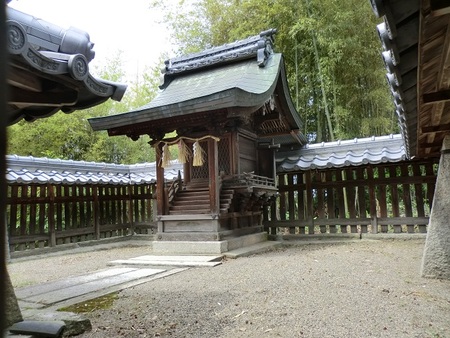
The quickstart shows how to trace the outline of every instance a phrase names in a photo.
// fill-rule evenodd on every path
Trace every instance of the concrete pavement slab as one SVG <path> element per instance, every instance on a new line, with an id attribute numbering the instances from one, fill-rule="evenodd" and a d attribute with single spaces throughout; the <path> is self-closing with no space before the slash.
<path id="1" fill-rule="evenodd" d="M 108 265 L 114 265 L 149 266 L 175 266 L 204 267 L 213 267 L 221 264 L 222 256 L 218 256 L 186 255 L 174 255 L 170 256 L 166 255 L 146 255 L 124 260 L 115 260 L 108 263 Z"/>
<path id="2" fill-rule="evenodd" d="M 89 282 L 101 279 L 136 270 L 132 268 L 118 268 L 116 269 L 108 269 L 102 270 L 86 275 L 76 276 L 72 276 L 65 279 L 47 283 L 32 286 L 28 287 L 19 288 L 15 290 L 17 298 L 23 300 L 41 294 L 47 293 L 52 291 L 66 288 L 75 285 Z"/>
<path id="3" fill-rule="evenodd" d="M 271 241 L 264 241 L 266 242 L 262 242 L 232 250 L 224 253 L 225 258 L 231 258 L 235 259 L 235 258 L 248 256 L 272 250 L 274 250 L 282 246 L 283 245 L 279 242 Z"/>
<path id="4" fill-rule="evenodd" d="M 129 269 L 125 272 L 119 270 L 123 269 L 113 269 L 117 273 L 114 275 L 109 275 L 102 278 L 94 278 L 94 280 L 86 282 L 86 280 L 83 275 L 78 282 L 75 280 L 73 285 L 69 286 L 67 285 L 48 292 L 38 294 L 28 297 L 24 301 L 39 303 L 49 305 L 56 303 L 85 294 L 94 292 L 109 287 L 116 285 L 123 284 L 132 280 L 150 276 L 163 272 L 166 270 L 158 269 L 132 269 L 132 271 L 128 271 Z M 20 296 L 16 296 L 21 300 Z"/>

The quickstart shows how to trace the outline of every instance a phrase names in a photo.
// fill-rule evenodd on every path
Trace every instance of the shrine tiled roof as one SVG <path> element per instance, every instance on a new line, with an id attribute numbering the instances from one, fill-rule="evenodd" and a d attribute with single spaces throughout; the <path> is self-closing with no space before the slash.
<path id="1" fill-rule="evenodd" d="M 280 101 L 279 108 L 286 121 L 285 127 L 287 135 L 292 130 L 297 131 L 302 130 L 302 122 L 290 98 L 282 54 L 273 52 L 272 46 L 274 30 L 269 30 L 254 37 L 206 50 L 202 52 L 168 60 L 163 71 L 164 80 L 160 92 L 154 100 L 135 110 L 120 114 L 89 119 L 93 130 L 108 130 L 109 135 L 127 135 L 132 138 L 139 137 L 139 135 L 174 131 L 174 125 L 183 126 L 188 122 L 204 124 L 205 120 L 219 114 L 226 119 L 238 118 L 244 115 L 249 116 L 262 107 L 274 97 Z M 300 143 L 306 143 L 304 136 L 300 134 Z"/>
<path id="2" fill-rule="evenodd" d="M 9 126 L 23 119 L 29 121 L 50 116 L 61 110 L 66 113 L 95 106 L 109 99 L 120 101 L 124 95 L 127 85 L 96 78 L 89 72 L 89 63 L 94 57 L 93 44 L 86 32 L 72 27 L 66 30 L 40 19 L 7 6 L 6 11 L 7 16 L 6 25 L 7 48 L 9 65 L 8 79 L 8 102 L 6 112 Z"/>
<path id="3" fill-rule="evenodd" d="M 277 167 L 277 172 L 282 172 L 299 171 L 313 169 L 321 169 L 384 163 L 393 162 L 398 162 L 406 159 L 406 153 L 403 137 L 399 134 L 367 138 L 356 138 L 352 140 L 348 140 L 313 144 L 309 144 L 298 150 L 276 153 Z"/>
<path id="4" fill-rule="evenodd" d="M 400 128 L 404 138 L 408 157 L 424 158 L 439 157 L 443 140 L 450 130 L 450 83 L 449 78 L 450 60 L 449 56 L 450 44 L 450 1 L 434 1 L 400 0 L 393 1 L 379 0 L 370 0 L 374 13 L 381 21 L 376 27 L 383 50 L 381 54 L 387 71 L 386 75 L 388 84 L 391 90 Z"/>
<path id="5" fill-rule="evenodd" d="M 272 57 L 264 69 L 253 66 L 253 60 L 247 60 L 243 62 L 229 64 L 219 68 L 212 69 L 206 72 L 202 72 L 177 78 L 152 101 L 144 106 L 128 113 L 89 119 L 93 130 L 100 130 L 104 128 L 112 128 L 123 125 L 124 118 L 127 124 L 132 124 L 161 119 L 168 116 L 173 117 L 201 112 L 208 109 L 215 110 L 223 108 L 254 106 L 262 105 L 267 100 L 268 94 L 275 86 L 281 60 L 281 55 L 277 54 Z"/>
<path id="6" fill-rule="evenodd" d="M 119 185 L 135 185 L 156 183 L 156 167 L 155 162 L 130 165 L 113 164 L 92 162 L 65 160 L 8 155 L 6 158 L 7 164 L 6 179 L 8 184 L 48 184 L 81 185 L 90 184 Z M 178 176 L 178 171 L 182 169 L 182 165 L 175 163 L 165 170 L 165 180 L 171 180 Z"/>

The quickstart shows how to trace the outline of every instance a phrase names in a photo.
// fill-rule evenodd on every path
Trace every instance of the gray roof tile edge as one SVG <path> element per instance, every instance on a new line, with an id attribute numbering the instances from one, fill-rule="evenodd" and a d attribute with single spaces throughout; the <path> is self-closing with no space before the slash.
<path id="1" fill-rule="evenodd" d="M 142 184 L 150 184 L 156 182 L 156 162 L 129 165 L 67 160 L 43 158 L 29 156 L 7 155 L 6 160 L 7 165 L 6 178 L 8 184 L 43 184 L 47 183 L 52 184 L 107 184 L 120 185 L 129 184 L 133 185 Z M 171 166 L 165 170 L 165 179 L 170 180 L 178 176 L 178 170 L 182 170 L 182 165 L 174 161 Z"/>
<path id="2" fill-rule="evenodd" d="M 407 158 L 405 145 L 401 134 L 390 135 L 341 141 L 314 144 L 310 144 L 298 150 L 287 152 L 276 153 L 277 167 L 277 172 L 285 172 L 306 170 L 313 169 L 321 169 L 384 163 L 401 161 Z"/>

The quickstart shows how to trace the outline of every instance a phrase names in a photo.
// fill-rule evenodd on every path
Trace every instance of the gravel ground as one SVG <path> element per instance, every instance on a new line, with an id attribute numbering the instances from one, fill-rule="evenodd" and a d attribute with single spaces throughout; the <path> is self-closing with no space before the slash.
<path id="1" fill-rule="evenodd" d="M 94 329 L 78 337 L 293 337 L 450 337 L 450 281 L 435 280 L 421 278 L 419 273 L 424 244 L 423 240 L 394 240 L 362 241 L 337 244 L 297 245 L 258 255 L 226 261 L 214 268 L 192 268 L 186 271 L 121 291 L 111 307 L 86 313 Z M 52 280 L 105 268 L 106 263 L 112 259 L 132 257 L 150 253 L 149 247 L 119 248 L 29 260 L 22 259 L 14 261 L 8 266 L 14 286 L 21 286 Z"/>

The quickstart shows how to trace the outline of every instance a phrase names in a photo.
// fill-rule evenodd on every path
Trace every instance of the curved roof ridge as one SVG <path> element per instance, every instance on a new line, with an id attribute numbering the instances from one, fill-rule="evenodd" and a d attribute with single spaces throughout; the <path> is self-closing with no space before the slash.
<path id="1" fill-rule="evenodd" d="M 381 136 L 364 138 L 313 144 L 310 144 L 298 150 L 286 152 L 280 152 L 276 154 L 276 159 L 278 164 L 277 171 L 282 172 L 298 171 L 302 170 L 331 168 L 335 167 L 354 166 L 369 164 L 376 164 L 390 162 L 398 162 L 406 159 L 406 148 L 401 134 L 392 134 Z"/>
<path id="2" fill-rule="evenodd" d="M 130 184 L 134 185 L 139 184 L 151 184 L 156 182 L 156 163 L 154 162 L 129 165 L 98 162 L 90 162 L 58 159 L 40 158 L 29 156 L 7 155 L 6 158 L 7 165 L 6 176 L 8 184 L 75 184 L 81 185 L 88 184 Z M 178 176 L 178 171 L 182 169 L 182 165 L 175 161 L 173 161 L 170 167 L 165 170 L 165 179 L 170 180 Z"/>
<path id="3" fill-rule="evenodd" d="M 249 38 L 210 48 L 203 51 L 169 59 L 164 62 L 165 66 L 162 70 L 163 78 L 163 82 L 159 88 L 165 88 L 168 84 L 173 76 L 199 69 L 250 58 L 257 56 L 257 62 L 259 67 L 264 67 L 268 58 L 273 52 L 273 44 L 274 40 L 273 35 L 277 33 L 276 29 L 269 29 Z"/>

